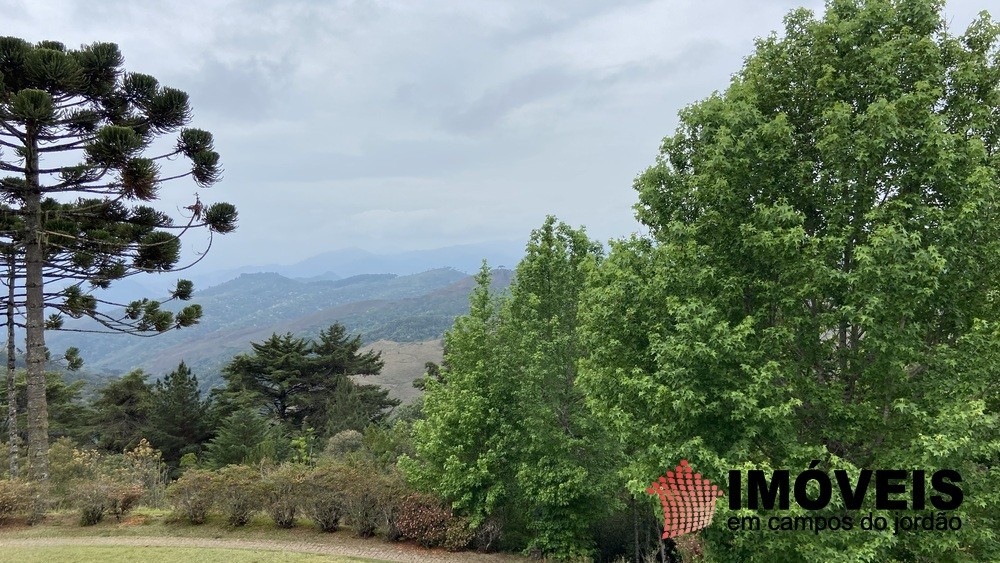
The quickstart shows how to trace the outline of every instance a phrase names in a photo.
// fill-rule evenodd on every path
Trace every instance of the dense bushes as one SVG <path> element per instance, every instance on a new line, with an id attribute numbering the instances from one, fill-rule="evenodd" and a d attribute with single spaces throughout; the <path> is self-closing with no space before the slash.
<path id="1" fill-rule="evenodd" d="M 301 505 L 303 511 L 317 526 L 323 532 L 333 532 L 339 529 L 341 520 L 346 510 L 347 489 L 348 485 L 347 474 L 343 465 L 337 464 L 331 464 L 316 468 L 305 475 L 302 488 Z"/>
<path id="2" fill-rule="evenodd" d="M 444 507 L 440 500 L 430 495 L 418 493 L 413 493 L 403 498 L 394 522 L 399 534 L 400 539 L 412 540 L 424 547 L 437 547 L 445 542 L 452 514 L 450 509 Z"/>
<path id="3" fill-rule="evenodd" d="M 175 515 L 182 517 L 192 524 L 203 524 L 214 503 L 216 491 L 215 486 L 215 474 L 209 471 L 196 469 L 189 469 L 180 478 L 169 486 L 167 490 L 167 496 L 174 510 Z"/>
<path id="4" fill-rule="evenodd" d="M 262 502 L 261 477 L 259 471 L 247 466 L 237 465 L 231 465 L 218 470 L 214 482 L 214 489 L 218 507 L 222 511 L 231 526 L 243 526 L 262 508 Z"/>
<path id="5" fill-rule="evenodd" d="M 360 538 L 379 534 L 392 541 L 411 541 L 423 547 L 441 547 L 454 551 L 475 548 L 491 548 L 494 537 L 489 526 L 472 526 L 469 517 L 453 515 L 450 506 L 436 496 L 411 490 L 390 459 L 401 440 L 382 431 L 377 441 L 361 443 L 356 433 L 344 432 L 334 443 L 335 455 L 322 455 L 317 465 L 301 463 L 230 465 L 217 469 L 199 468 L 194 460 L 187 462 L 180 476 L 168 486 L 164 485 L 167 473 L 158 453 L 144 441 L 124 454 L 111 455 L 78 448 L 67 440 L 58 440 L 51 448 L 52 469 L 49 486 L 42 488 L 32 483 L 15 480 L 0 480 L 0 521 L 16 518 L 33 523 L 45 514 L 47 493 L 55 490 L 53 506 L 77 510 L 81 526 L 95 525 L 111 517 L 121 522 L 137 505 L 172 507 L 172 520 L 202 525 L 215 514 L 232 527 L 244 526 L 263 512 L 280 528 L 292 528 L 305 517 L 323 532 L 336 532 L 346 525 Z"/>
<path id="6" fill-rule="evenodd" d="M 292 528 L 295 524 L 296 511 L 302 504 L 304 483 L 308 468 L 300 464 L 286 464 L 265 473 L 261 485 L 265 510 L 271 517 L 277 526 L 281 528 Z"/>
<path id="7" fill-rule="evenodd" d="M 36 483 L 20 480 L 11 480 L 5 479 L 0 481 L 0 524 L 12 518 L 22 518 L 29 523 L 35 523 L 43 517 L 46 501 L 46 497 L 43 487 Z"/>

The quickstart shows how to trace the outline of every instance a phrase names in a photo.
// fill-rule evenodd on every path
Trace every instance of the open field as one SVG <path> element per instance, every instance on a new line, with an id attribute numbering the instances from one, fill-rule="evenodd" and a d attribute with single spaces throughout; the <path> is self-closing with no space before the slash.
<path id="1" fill-rule="evenodd" d="M 376 560 L 339 557 L 332 558 L 326 555 L 276 551 L 262 551 L 250 549 L 236 549 L 200 547 L 172 547 L 146 544 L 140 545 L 120 545 L 106 546 L 84 545 L 39 545 L 4 546 L 4 557 L 21 563 L 80 562 L 130 562 L 142 560 L 146 563 L 162 563 L 183 561 L 193 563 L 308 563 L 331 562 L 338 563 L 361 562 L 370 562 Z"/>
<path id="2" fill-rule="evenodd" d="M 237 528 L 226 525 L 219 516 L 211 517 L 205 525 L 194 525 L 173 521 L 167 511 L 145 509 L 138 511 L 121 522 L 112 519 L 94 526 L 80 527 L 76 512 L 51 513 L 41 524 L 29 526 L 13 522 L 0 526 L 0 548 L 6 560 L 23 562 L 40 561 L 143 561 L 150 563 L 165 561 L 290 563 L 321 561 L 350 562 L 435 562 L 512 563 L 525 560 L 514 555 L 461 553 L 424 549 L 411 544 L 388 542 L 379 538 L 360 539 L 349 528 L 333 533 L 321 533 L 305 519 L 292 529 L 277 529 L 267 516 L 260 515 L 246 526 Z"/>

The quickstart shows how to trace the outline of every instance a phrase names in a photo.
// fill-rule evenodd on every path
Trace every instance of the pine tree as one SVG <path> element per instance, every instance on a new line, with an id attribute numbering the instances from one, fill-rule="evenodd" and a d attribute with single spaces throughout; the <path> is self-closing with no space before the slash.
<path id="1" fill-rule="evenodd" d="M 172 467 L 176 467 L 184 454 L 199 452 L 202 444 L 212 437 L 208 422 L 209 402 L 202 400 L 197 377 L 193 375 L 185 363 L 181 362 L 177 369 L 155 383 L 151 393 L 151 407 L 145 434 L 153 446 L 162 452 L 163 460 Z"/>
<path id="2" fill-rule="evenodd" d="M 105 451 L 118 453 L 132 449 L 140 442 L 148 425 L 152 404 L 152 386 L 147 381 L 148 375 L 141 370 L 136 370 L 120 378 L 107 383 L 98 392 L 98 398 L 92 403 L 93 411 L 90 426 L 95 445 Z"/>
<path id="3" fill-rule="evenodd" d="M 0 191 L 6 204 L 0 231 L 9 259 L 22 275 L 28 378 L 28 451 L 31 476 L 39 480 L 47 479 L 47 412 L 44 385 L 46 306 L 55 306 L 71 316 L 90 316 L 113 328 L 157 332 L 195 322 L 202 311 L 193 306 L 174 316 L 147 299 L 131 305 L 121 318 L 103 318 L 89 290 L 105 288 L 114 281 L 135 273 L 172 271 L 180 257 L 179 236 L 195 228 L 206 227 L 210 235 L 235 230 L 236 208 L 222 202 L 205 207 L 196 196 L 184 224 L 175 225 L 167 215 L 131 202 L 155 200 L 163 180 L 191 177 L 198 186 L 207 188 L 218 181 L 221 173 L 211 134 L 197 129 L 180 129 L 191 119 L 187 94 L 161 85 L 153 76 L 122 71 L 123 57 L 114 43 L 96 43 L 73 50 L 53 40 L 32 44 L 13 37 L 0 38 L 0 149 L 0 170 L 15 174 L 0 180 Z M 146 155 L 156 137 L 180 130 L 176 145 L 162 154 Z M 179 155 L 191 162 L 191 168 L 161 176 L 160 165 Z M 71 283 L 59 292 L 46 292 L 46 285 L 55 280 Z M 185 282 L 176 292 L 189 295 L 191 285 Z M 62 321 L 57 314 L 48 324 L 57 325 Z"/>
<path id="4" fill-rule="evenodd" d="M 380 354 L 372 351 L 360 353 L 361 341 L 359 336 L 350 337 L 343 326 L 337 324 L 321 331 L 317 340 L 293 337 L 290 333 L 280 336 L 275 334 L 263 343 L 252 343 L 253 353 L 237 355 L 223 370 L 227 386 L 220 398 L 221 403 L 239 403 L 258 406 L 266 410 L 269 415 L 293 431 L 311 427 L 318 430 L 356 428 L 382 420 L 400 401 L 389 398 L 387 390 L 355 383 L 350 376 L 378 374 L 383 365 Z"/>

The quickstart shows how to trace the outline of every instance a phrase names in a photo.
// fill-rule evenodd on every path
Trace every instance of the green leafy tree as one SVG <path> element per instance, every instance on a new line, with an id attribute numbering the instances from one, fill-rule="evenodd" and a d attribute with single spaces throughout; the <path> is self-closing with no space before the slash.
<path id="1" fill-rule="evenodd" d="M 134 449 L 144 437 L 144 431 L 148 428 L 153 404 L 152 385 L 147 381 L 148 375 L 141 370 L 135 370 L 122 377 L 108 382 L 98 391 L 98 395 L 92 406 L 93 410 L 90 426 L 95 446 L 109 453 L 117 453 Z"/>
<path id="2" fill-rule="evenodd" d="M 590 401 L 624 446 L 624 475 L 635 492 L 680 458 L 694 459 L 701 472 L 722 477 L 729 468 L 805 470 L 813 459 L 825 470 L 845 469 L 855 477 L 861 468 L 952 468 L 960 471 L 967 501 L 954 513 L 963 519 L 962 530 L 947 534 L 873 534 L 859 529 L 830 533 L 735 534 L 722 531 L 726 511 L 703 536 L 719 560 L 994 560 L 1000 553 L 993 531 L 997 528 L 1000 392 L 994 375 L 1000 343 L 996 272 L 1000 266 L 1000 210 L 996 202 L 1000 165 L 1000 28 L 984 14 L 959 38 L 948 34 L 939 1 L 835 0 L 821 19 L 802 9 L 787 16 L 784 35 L 762 39 L 728 89 L 681 111 L 678 132 L 664 141 L 658 161 L 637 179 L 637 216 L 650 235 L 619 242 L 593 277 L 583 305 L 585 358 L 580 379 Z M 837 501 L 814 517 L 844 514 Z M 870 510 L 874 495 L 869 493 L 863 514 Z"/>
<path id="3" fill-rule="evenodd" d="M 187 94 L 161 85 L 153 76 L 122 71 L 122 55 L 113 43 L 96 43 L 72 50 L 53 40 L 32 44 L 10 36 L 0 40 L 0 169 L 13 175 L 0 179 L 0 188 L 5 204 L 0 236 L 20 270 L 26 329 L 29 470 L 35 479 L 47 479 L 47 413 L 44 386 L 46 306 L 53 306 L 71 316 L 91 316 L 113 329 L 159 332 L 195 322 L 202 311 L 191 305 L 175 315 L 161 310 L 156 302 L 145 300 L 130 304 L 123 316 L 111 319 L 100 313 L 90 290 L 104 288 L 114 281 L 136 273 L 172 271 L 180 257 L 179 236 L 193 228 L 206 227 L 210 234 L 234 231 L 237 211 L 226 202 L 205 206 L 196 197 L 184 225 L 174 225 L 170 217 L 144 205 L 131 206 L 131 202 L 155 200 L 164 180 L 189 177 L 201 188 L 217 183 L 221 173 L 211 134 L 197 129 L 180 129 L 191 119 Z M 158 154 L 147 153 L 159 136 L 180 131 L 176 146 Z M 186 157 L 192 167 L 161 174 L 161 165 L 178 156 Z M 47 298 L 46 285 L 69 280 L 60 300 Z M 179 294 L 190 294 L 190 284 L 185 282 L 176 289 Z M 58 312 L 47 324 L 61 324 Z"/>
<path id="4" fill-rule="evenodd" d="M 414 423 L 417 459 L 401 459 L 402 468 L 422 487 L 433 490 L 453 503 L 455 509 L 470 516 L 473 525 L 479 525 L 491 517 L 503 518 L 516 499 L 516 459 L 510 453 L 517 451 L 523 435 L 520 414 L 516 409 L 518 380 L 505 376 L 503 367 L 505 343 L 499 332 L 499 311 L 502 301 L 490 293 L 490 269 L 484 264 L 476 278 L 477 285 L 470 294 L 470 312 L 457 318 L 454 327 L 445 334 L 447 369 L 444 373 L 444 383 L 432 378 L 425 383 L 424 412 L 426 419 Z"/>
<path id="5" fill-rule="evenodd" d="M 446 337 L 445 369 L 430 370 L 424 381 L 426 420 L 415 422 L 419 462 L 403 462 L 419 481 L 480 522 L 491 516 L 504 518 L 511 533 L 526 535 L 525 549 L 552 557 L 588 556 L 593 548 L 591 526 L 615 504 L 611 481 L 607 479 L 613 458 L 604 433 L 585 406 L 583 395 L 576 386 L 576 365 L 583 352 L 577 334 L 578 301 L 589 271 L 597 264 L 602 251 L 582 230 L 575 230 L 549 217 L 540 229 L 533 232 L 506 299 L 489 297 L 489 272 L 484 268 L 471 298 L 470 315 L 460 318 Z"/>
<path id="6" fill-rule="evenodd" d="M 177 468 L 182 456 L 189 453 L 196 454 L 200 451 L 202 444 L 212 437 L 209 417 L 210 405 L 207 400 L 202 400 L 197 377 L 193 375 L 185 363 L 181 362 L 177 369 L 155 383 L 150 396 L 150 410 L 145 435 L 154 446 L 162 452 L 163 459 L 170 467 Z"/>

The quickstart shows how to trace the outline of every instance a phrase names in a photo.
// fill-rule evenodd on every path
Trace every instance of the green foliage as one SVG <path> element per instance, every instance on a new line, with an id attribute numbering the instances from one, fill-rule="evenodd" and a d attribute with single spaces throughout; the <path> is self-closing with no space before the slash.
<path id="1" fill-rule="evenodd" d="M 214 483 L 215 474 L 207 470 L 193 469 L 187 471 L 167 488 L 167 494 L 176 515 L 182 517 L 192 524 L 203 524 L 206 520 L 209 511 L 215 503 L 216 488 Z"/>
<path id="2" fill-rule="evenodd" d="M 303 511 L 317 526 L 322 532 L 333 532 L 339 529 L 341 519 L 347 511 L 347 501 L 348 489 L 353 485 L 348 479 L 352 473 L 342 464 L 321 464 L 304 475 L 302 486 L 302 498 L 301 506 Z"/>
<path id="3" fill-rule="evenodd" d="M 227 385 L 221 401 L 248 404 L 266 409 L 270 416 L 292 431 L 308 426 L 325 430 L 324 435 L 330 435 L 349 428 L 360 430 L 369 424 L 381 422 L 399 402 L 389 398 L 387 390 L 374 386 L 356 384 L 349 376 L 378 374 L 383 365 L 379 354 L 373 352 L 359 353 L 361 345 L 360 337 L 349 338 L 343 326 L 336 324 L 320 332 L 316 340 L 293 337 L 290 333 L 283 336 L 273 335 L 264 343 L 252 343 L 253 353 L 239 355 L 223 370 Z"/>
<path id="4" fill-rule="evenodd" d="M 281 461 L 287 457 L 287 445 L 279 429 L 271 426 L 267 420 L 252 410 L 242 408 L 227 417 L 217 430 L 216 435 L 205 447 L 205 464 L 212 468 L 219 468 L 233 464 L 256 464 L 266 459 Z"/>
<path id="5" fill-rule="evenodd" d="M 703 534 L 706 551 L 725 561 L 935 560 L 945 553 L 955 560 L 994 560 L 1000 551 L 994 535 L 1000 491 L 994 474 L 1000 454 L 995 369 L 1000 340 L 996 271 L 1000 266 L 1000 210 L 996 205 L 1000 95 L 999 28 L 985 18 L 975 21 L 963 37 L 950 36 L 936 1 L 831 1 L 821 20 L 803 9 L 789 14 L 784 35 L 763 39 L 727 90 L 683 110 L 676 134 L 664 140 L 657 162 L 637 178 L 637 216 L 651 235 L 618 242 L 591 278 L 581 306 L 583 359 L 579 381 L 592 407 L 623 448 L 621 480 L 636 494 L 672 460 L 693 459 L 704 474 L 721 476 L 735 468 L 805 469 L 816 458 L 824 470 L 871 468 L 953 468 L 961 472 L 967 501 L 954 514 L 971 524 L 948 536 L 873 534 L 858 529 L 834 534 Z M 715 518 L 718 530 L 732 513 L 724 508 Z"/>
<path id="6" fill-rule="evenodd" d="M 6 523 L 10 518 L 23 518 L 29 523 L 36 523 L 43 517 L 46 501 L 44 487 L 38 483 L 21 480 L 1 479 L 0 484 L 0 524 Z"/>
<path id="7" fill-rule="evenodd" d="M 340 460 L 344 458 L 349 454 L 361 450 L 363 443 L 363 435 L 357 430 L 350 429 L 339 432 L 333 435 L 329 438 L 323 451 L 323 457 L 334 460 Z"/>
<path id="8" fill-rule="evenodd" d="M 143 437 L 143 431 L 149 427 L 149 419 L 152 407 L 152 387 L 146 380 L 148 376 L 142 370 L 136 370 L 118 379 L 107 382 L 98 392 L 98 397 L 93 403 L 91 422 L 92 433 L 97 436 L 97 447 L 107 451 L 119 452 L 137 445 Z"/>
<path id="9" fill-rule="evenodd" d="M 415 422 L 417 460 L 406 458 L 401 463 L 419 486 L 437 492 L 477 526 L 493 515 L 515 527 L 512 531 L 525 536 L 524 548 L 557 558 L 588 555 L 592 547 L 590 523 L 612 507 L 610 472 L 613 450 L 584 404 L 584 397 L 576 386 L 576 363 L 583 353 L 577 335 L 577 302 L 589 271 L 595 267 L 601 256 L 600 246 L 590 241 L 582 230 L 575 230 L 549 217 L 541 228 L 534 231 L 507 298 L 491 298 L 489 272 L 484 265 L 471 298 L 470 314 L 457 320 L 454 329 L 446 335 L 445 367 L 425 379 L 424 420 Z"/>
<path id="10" fill-rule="evenodd" d="M 150 407 L 148 421 L 145 428 L 145 436 L 163 452 L 164 461 L 173 467 L 177 467 L 183 455 L 200 451 L 202 444 L 211 437 L 211 430 L 209 426 L 209 403 L 201 399 L 197 376 L 192 375 L 190 369 L 182 362 L 177 369 L 156 383 L 150 394 Z"/>
<path id="11" fill-rule="evenodd" d="M 279 528 L 294 528 L 297 510 L 302 504 L 304 498 L 306 477 L 309 471 L 307 466 L 299 463 L 288 463 L 264 472 L 261 484 L 265 512 L 269 514 Z"/>
<path id="12" fill-rule="evenodd" d="M 216 505 L 223 513 L 231 526 L 242 526 L 249 522 L 253 515 L 260 511 L 264 503 L 260 472 L 250 467 L 242 465 L 231 465 L 218 470 L 213 482 Z"/>
<path id="13" fill-rule="evenodd" d="M 383 473 L 376 465 L 362 461 L 356 461 L 343 466 L 342 473 L 349 485 L 345 491 L 344 500 L 345 512 L 356 534 L 360 537 L 372 537 L 380 527 L 391 528 L 399 500 L 406 491 L 405 482 L 398 472 Z"/>
<path id="14" fill-rule="evenodd" d="M 122 482 L 102 475 L 95 480 L 77 482 L 74 495 L 75 503 L 80 513 L 80 524 L 84 526 L 94 525 L 102 521 L 106 513 L 110 513 L 118 522 L 138 504 L 145 491 L 140 484 Z"/>

